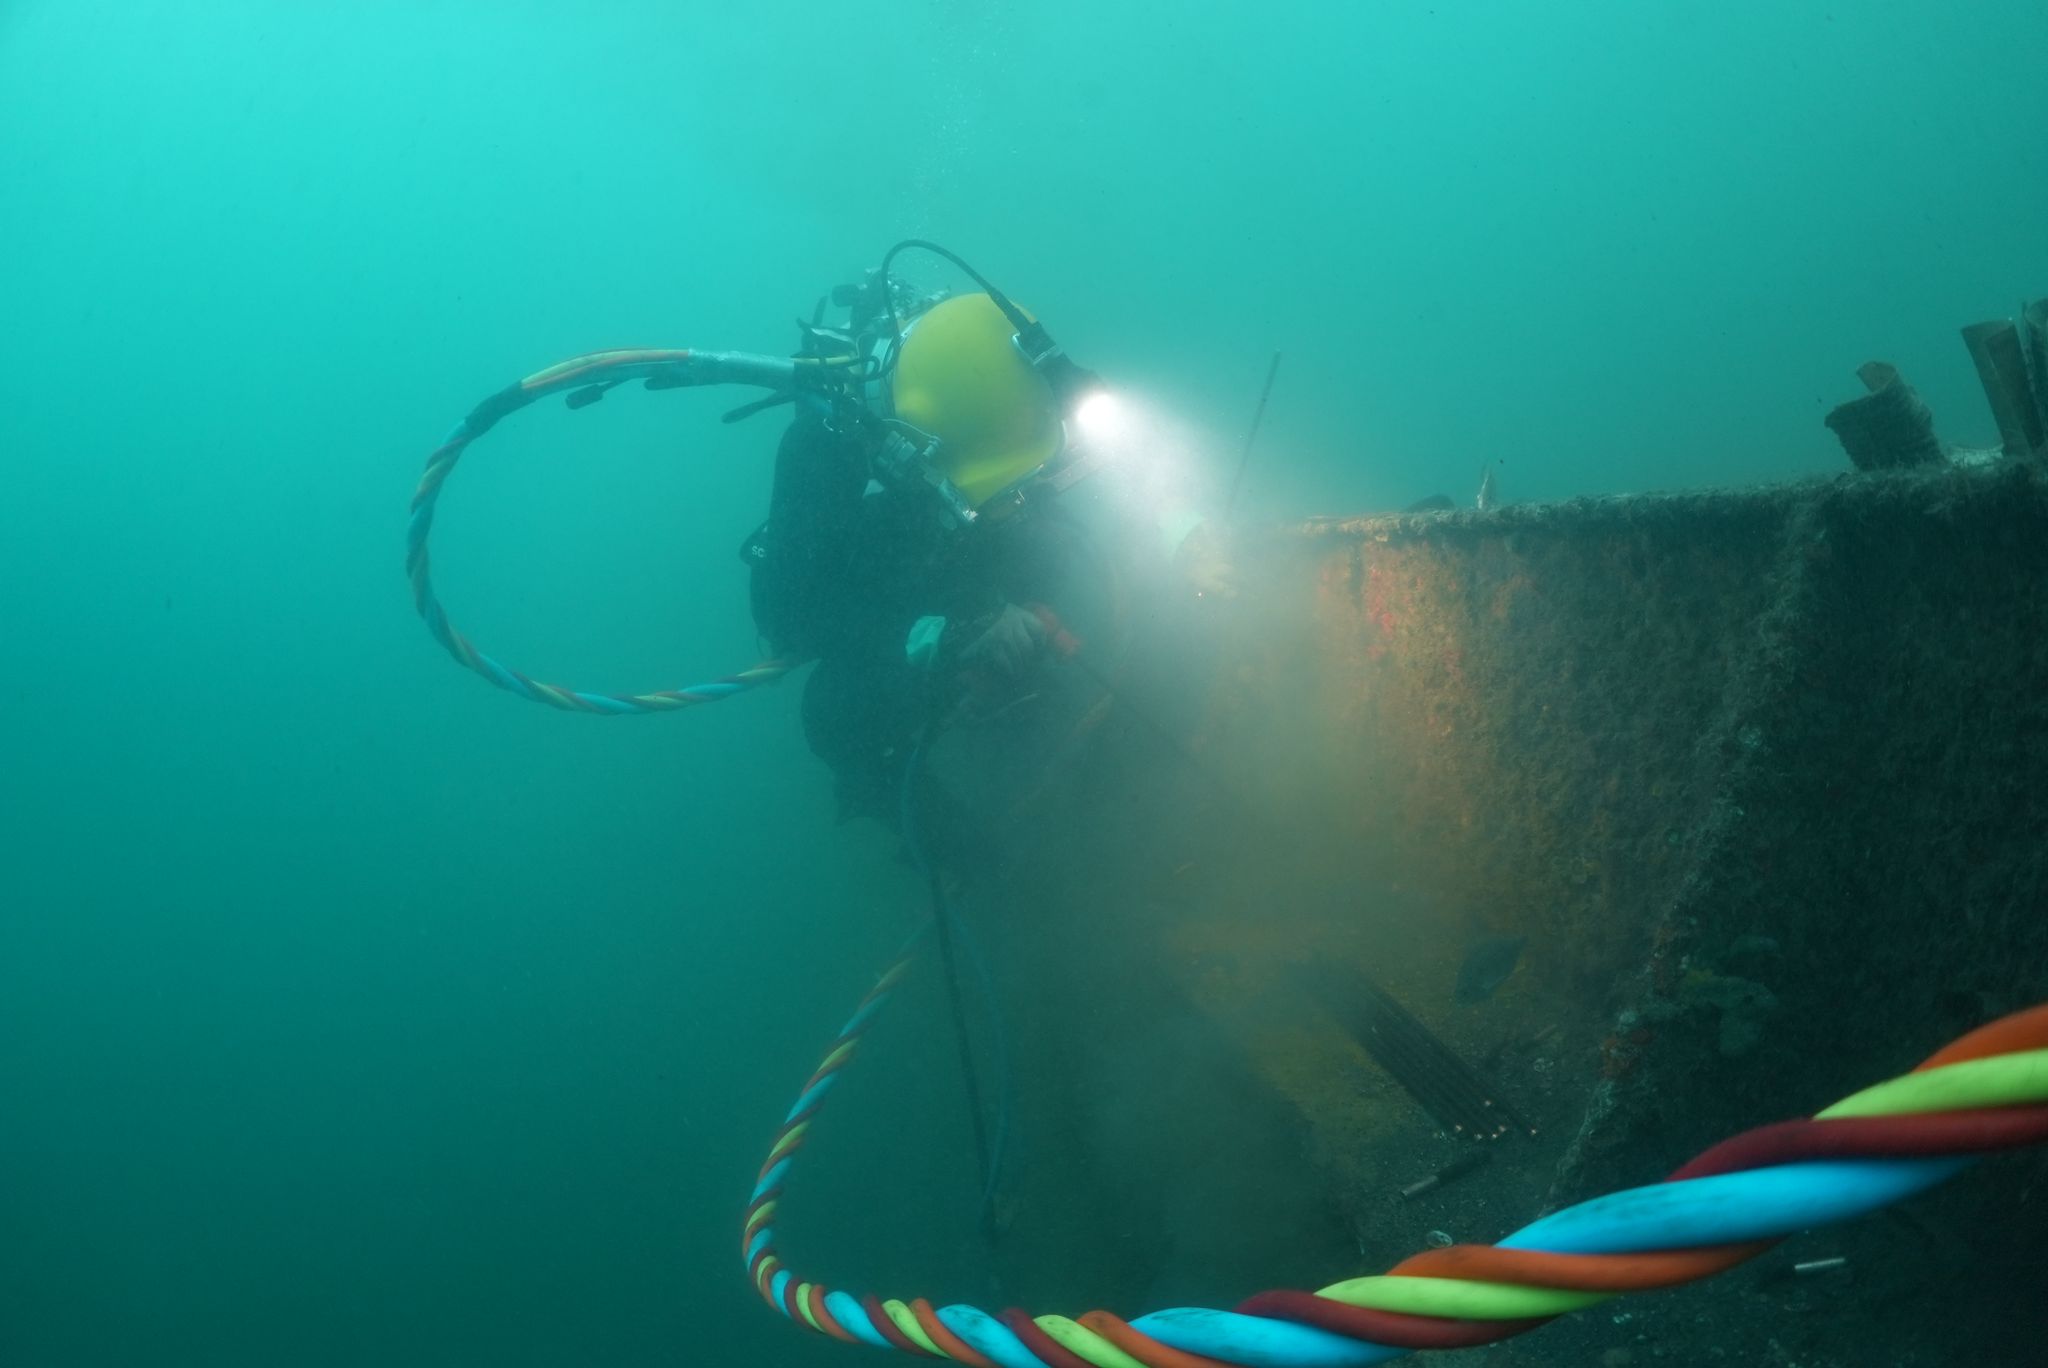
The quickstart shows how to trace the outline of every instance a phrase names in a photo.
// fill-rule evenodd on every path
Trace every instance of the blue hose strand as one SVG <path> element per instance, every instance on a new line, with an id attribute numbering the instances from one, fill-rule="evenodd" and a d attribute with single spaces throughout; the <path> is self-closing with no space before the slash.
<path id="1" fill-rule="evenodd" d="M 1014 1332 L 986 1312 L 969 1305 L 959 1304 L 936 1309 L 936 1315 L 941 1323 L 963 1341 L 1002 1368 L 1044 1368 L 1043 1361 L 1024 1344 Z"/>
<path id="2" fill-rule="evenodd" d="M 882 1349 L 892 1350 L 896 1347 L 876 1329 L 859 1301 L 844 1291 L 834 1290 L 824 1293 L 824 1303 L 826 1310 L 839 1325 L 863 1342 Z"/>
<path id="3" fill-rule="evenodd" d="M 1848 1220 L 1936 1185 L 1967 1167 L 1971 1158 L 1808 1161 L 1623 1190 L 1551 1214 L 1498 1242 L 1500 1246 L 1557 1253 L 1626 1253 L 1742 1242 L 1781 1237 L 1803 1229 Z"/>
<path id="4" fill-rule="evenodd" d="M 1177 1308 L 1151 1313 L 1131 1322 L 1132 1329 L 1179 1350 L 1254 1368 L 1365 1368 L 1405 1356 L 1410 1350 L 1358 1340 L 1326 1330 L 1294 1322 L 1207 1308 Z"/>

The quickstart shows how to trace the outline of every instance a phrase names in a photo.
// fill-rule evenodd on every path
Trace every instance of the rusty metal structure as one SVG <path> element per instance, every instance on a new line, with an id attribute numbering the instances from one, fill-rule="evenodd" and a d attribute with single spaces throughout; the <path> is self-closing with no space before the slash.
<path id="1" fill-rule="evenodd" d="M 1436 1231 L 1485 1240 L 1564 1201 L 1643 1181 L 1727 1131 L 1798 1113 L 1983 1019 L 2048 996 L 2048 470 L 2028 459 L 1859 473 L 1764 488 L 1309 522 L 1264 535 L 1242 600 L 1150 624 L 1146 674 L 1125 676 L 1094 743 L 1033 808 L 1028 845 L 1059 852 L 1016 881 L 1014 914 L 993 920 L 1019 983 L 1021 1113 L 1041 1121 L 1037 1152 L 1010 1194 L 995 1265 L 1036 1304 L 1216 1298 L 1384 1267 Z M 1563 1326 L 1488 1353 L 1490 1363 L 1558 1362 L 1557 1352 L 1720 1346 L 1738 1362 L 1853 1362 L 1842 1336 L 1881 1336 L 1908 1362 L 1940 1362 L 1969 1337 L 2043 1326 L 2015 1271 L 2043 1255 L 2042 1164 L 2015 1162 L 1918 1213 L 1787 1252 L 1841 1276 L 1758 1275 L 1661 1299 L 1622 1325 Z M 1476 1139 L 1453 1132 L 1302 968 L 1386 994 L 1525 1122 Z M 1471 946 L 1503 937 L 1523 947 L 1491 995 L 1465 1002 L 1454 989 Z M 1996 1331 L 1886 1309 L 1929 1284 Z"/>
<path id="2" fill-rule="evenodd" d="M 1829 415 L 1856 471 L 1773 486 L 1307 521 L 1251 537 L 1236 600 L 1148 606 L 1118 668 L 1082 687 L 1036 756 L 1047 777 L 1002 815 L 1001 874 L 974 889 L 1009 989 L 1025 1159 L 1012 1167 L 985 1259 L 963 1263 L 961 1292 L 1040 1305 L 1224 1305 L 1250 1292 L 1379 1271 L 1428 1240 L 1490 1240 L 1553 1207 L 1650 1180 L 1727 1133 L 1805 1112 L 1987 1019 L 2048 998 L 2048 337 L 2046 303 L 1964 333 L 2002 434 L 1997 451 L 1951 448 L 1895 369 L 1864 367 L 1868 395 Z M 2048 1161 L 2010 1159 L 1879 1222 L 1791 1243 L 1751 1270 L 1482 1351 L 1493 1364 L 1723 1360 L 1788 1367 L 2028 1362 L 2048 1330 L 2035 1286 L 2048 1241 Z"/>

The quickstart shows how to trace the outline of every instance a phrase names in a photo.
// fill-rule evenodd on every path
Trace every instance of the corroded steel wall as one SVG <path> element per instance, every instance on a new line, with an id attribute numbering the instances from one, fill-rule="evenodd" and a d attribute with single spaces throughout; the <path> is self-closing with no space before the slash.
<path id="1" fill-rule="evenodd" d="M 1259 1286 L 1309 1286 L 1389 1266 L 1434 1231 L 1488 1240 L 1567 1200 L 1652 1179 L 1725 1134 L 1826 1104 L 1991 1016 L 2048 995 L 2048 481 L 2036 467 L 1849 476 L 1772 488 L 1312 523 L 1273 531 L 1244 548 L 1245 593 L 1231 602 L 1148 608 L 1107 677 L 1110 707 L 1077 701 L 1051 776 L 996 827 L 1002 849 L 968 890 L 1009 989 L 1019 1139 L 992 1259 L 1006 1294 L 1031 1305 L 1227 1303 Z M 2005 1335 L 2048 1335 L 2040 1300 L 2017 1282 L 2044 1257 L 2043 1163 L 2011 1159 L 1912 1209 L 1796 1250 L 1851 1255 L 1852 1276 L 1813 1282 L 1749 1272 L 1487 1351 L 1499 1363 L 1595 1361 L 1613 1352 L 1750 1363 L 2001 1362 Z M 1398 1190 L 1468 1153 L 1374 1063 L 1323 992 L 1346 974 L 1390 991 L 1537 1129 L 1492 1143 L 1488 1165 L 1411 1201 Z M 1519 937 L 1521 959 L 1491 993 L 1455 991 L 1470 952 Z"/>
<path id="2" fill-rule="evenodd" d="M 1241 619 L 1212 693 L 1201 753 L 1298 835 L 1297 855 L 1267 870 L 1264 884 L 1301 909 L 1279 936 L 1243 930 L 1243 879 L 1188 907 L 1169 937 L 1209 965 L 1194 991 L 1239 1030 L 1258 1069 L 1307 1119 L 1318 1156 L 1354 1206 L 1366 1260 L 1413 1246 L 1413 1213 L 1387 1194 L 1443 1156 L 1415 1139 L 1410 1106 L 1334 1030 L 1271 1011 L 1289 955 L 1339 958 L 1387 986 L 1542 1126 L 1427 1208 L 1432 1224 L 1488 1239 L 1552 1203 L 1652 1178 L 1722 1134 L 1824 1104 L 1990 1016 L 2048 997 L 2048 484 L 2038 467 L 2010 463 L 1987 469 L 1834 479 L 1771 489 L 1306 524 L 1265 549 L 1264 610 Z M 1883 1249 L 1896 1227 L 1850 1232 L 1835 1244 L 1870 1249 L 1865 1277 L 1923 1289 L 1930 1246 L 1955 1273 L 1950 1294 L 2041 1322 L 1991 1251 L 2036 1267 L 2046 1244 L 2040 1163 L 1960 1188 L 1908 1249 Z M 1526 937 L 1523 963 L 1490 1000 L 1461 1004 L 1450 991 L 1460 958 L 1485 934 Z M 1901 1316 L 1879 1334 L 1897 1353 L 1917 1334 L 1930 1363 L 1957 1349 L 1957 1331 Z M 1798 1317 L 1756 1332 L 1750 1361 L 1770 1361 L 1767 1339 L 1832 1338 Z M 1347 924 L 1330 922 L 1333 870 L 1357 891 Z M 1684 1299 L 1676 1299 L 1662 1342 L 1683 1338 Z M 2034 1214 L 2014 1216 L 2014 1183 Z"/>

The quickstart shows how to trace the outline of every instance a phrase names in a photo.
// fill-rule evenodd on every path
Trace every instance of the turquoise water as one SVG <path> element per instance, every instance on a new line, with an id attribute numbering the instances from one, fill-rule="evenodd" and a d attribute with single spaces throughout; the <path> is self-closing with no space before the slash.
<path id="1" fill-rule="evenodd" d="M 765 1139 L 822 1042 L 913 920 L 915 885 L 868 838 L 838 826 L 787 689 L 685 718 L 603 722 L 534 708 L 452 667 L 414 619 L 399 561 L 406 503 L 424 454 L 477 399 L 559 357 L 615 344 L 784 349 L 793 318 L 904 235 L 945 241 L 1043 314 L 1078 357 L 1206 433 L 1190 457 L 1227 469 L 1272 352 L 1285 355 L 1244 501 L 1257 518 L 1387 509 L 1440 489 L 1466 502 L 1490 463 L 1508 499 L 1752 482 L 1841 468 L 1822 418 L 1873 356 L 1899 363 L 1954 441 L 1995 439 L 1955 329 L 2040 291 L 2048 177 L 2038 72 L 2048 7 L 2004 4 L 1080 5 L 13 3 L 0 7 L 0 555 L 6 874 L 0 904 L 0 1362 L 18 1365 L 815 1362 L 852 1352 L 806 1342 L 753 1303 L 735 1262 L 735 1218 Z M 438 584 L 462 627 L 537 677 L 610 690 L 668 686 L 745 664 L 755 647 L 736 547 L 766 503 L 774 423 L 721 427 L 716 397 L 624 394 L 583 414 L 536 409 L 478 446 L 451 484 L 436 540 Z M 931 1098 L 875 1256 L 912 1268 L 919 1239 L 952 1258 L 973 1180 L 955 1104 Z"/>

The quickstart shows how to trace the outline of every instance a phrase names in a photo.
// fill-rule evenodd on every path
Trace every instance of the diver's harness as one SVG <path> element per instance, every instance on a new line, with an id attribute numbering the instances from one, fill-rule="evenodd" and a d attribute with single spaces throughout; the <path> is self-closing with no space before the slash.
<path id="1" fill-rule="evenodd" d="M 965 528 L 996 512 L 976 510 L 943 473 L 937 440 L 879 411 L 880 387 L 894 369 L 906 319 L 916 317 L 944 295 L 920 294 L 889 271 L 896 256 L 910 249 L 933 253 L 950 262 L 983 289 L 1016 329 L 1011 341 L 1048 385 L 1063 413 L 1070 413 L 1101 382 L 1066 355 L 1046 329 L 958 256 L 926 240 L 897 242 L 860 284 L 839 286 L 828 298 L 850 312 L 843 328 L 823 325 L 826 300 L 819 301 L 796 355 L 784 357 L 733 351 L 637 349 L 606 351 L 571 358 L 520 380 L 477 404 L 429 456 L 411 504 L 406 562 L 416 608 L 432 634 L 457 661 L 500 688 L 560 709 L 608 715 L 666 712 L 722 699 L 780 678 L 805 661 L 772 657 L 737 673 L 682 687 L 635 694 L 595 693 L 537 681 L 481 651 L 450 622 L 432 586 L 428 543 L 440 491 L 467 447 L 508 416 L 543 398 L 561 394 L 570 409 L 585 408 L 634 379 L 651 391 L 737 384 L 769 392 L 724 414 L 729 424 L 789 402 L 819 413 L 828 426 L 864 447 L 870 477 L 893 493 L 925 504 L 949 525 Z M 1055 492 L 1088 474 L 1087 460 L 1070 451 L 1038 476 L 1032 488 Z M 996 507 L 1005 510 L 1030 495 L 1020 487 Z"/>

